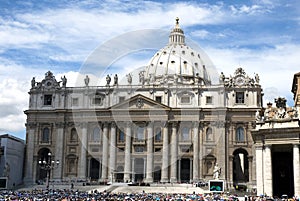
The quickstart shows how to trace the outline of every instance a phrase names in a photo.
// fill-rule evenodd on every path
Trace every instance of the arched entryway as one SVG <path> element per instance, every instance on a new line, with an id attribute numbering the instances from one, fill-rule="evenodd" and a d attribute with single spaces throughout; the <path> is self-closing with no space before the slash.
<path id="1" fill-rule="evenodd" d="M 99 160 L 95 159 L 96 158 L 91 158 L 90 163 L 90 177 L 93 182 L 94 179 L 94 181 L 99 179 L 100 168 L 100 164 Z"/>
<path id="2" fill-rule="evenodd" d="M 233 173 L 232 171 L 233 177 L 233 183 L 235 184 L 244 183 L 249 181 L 249 168 L 248 153 L 246 150 L 242 149 L 238 149 L 233 152 Z"/>
<path id="3" fill-rule="evenodd" d="M 47 171 L 46 170 L 41 168 L 39 162 L 40 161 L 44 161 L 48 162 L 49 158 L 48 153 L 51 151 L 47 148 L 43 148 L 39 150 L 38 155 L 37 172 L 37 179 L 40 183 L 40 181 L 44 181 L 45 183 L 47 175 Z"/>

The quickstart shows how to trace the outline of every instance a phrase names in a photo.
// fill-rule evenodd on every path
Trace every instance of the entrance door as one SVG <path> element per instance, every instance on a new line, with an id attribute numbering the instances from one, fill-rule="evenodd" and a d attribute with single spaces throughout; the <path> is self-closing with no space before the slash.
<path id="1" fill-rule="evenodd" d="M 181 182 L 189 182 L 190 180 L 190 159 L 181 159 L 180 174 L 180 178 Z"/>
<path id="2" fill-rule="evenodd" d="M 293 158 L 292 151 L 290 152 L 273 152 L 272 155 L 272 166 L 273 174 L 272 172 L 273 178 L 273 195 L 281 197 L 283 194 L 287 194 L 290 198 L 294 195 L 293 166 Z"/>
<path id="3" fill-rule="evenodd" d="M 134 161 L 134 168 L 135 176 L 134 180 L 137 182 L 142 182 L 144 178 L 144 159 L 142 158 L 136 158 Z"/>
<path id="4" fill-rule="evenodd" d="M 90 176 L 91 180 L 98 180 L 99 178 L 100 166 L 100 162 L 94 158 L 93 157 L 90 161 Z"/>

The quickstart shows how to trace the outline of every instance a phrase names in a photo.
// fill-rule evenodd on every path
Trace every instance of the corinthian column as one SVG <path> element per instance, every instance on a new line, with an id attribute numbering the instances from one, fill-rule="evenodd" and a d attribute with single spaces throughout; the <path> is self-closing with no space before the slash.
<path id="1" fill-rule="evenodd" d="M 170 182 L 177 182 L 177 161 L 178 155 L 177 138 L 177 123 L 173 123 L 172 125 L 172 129 L 171 146 L 171 171 Z"/>
<path id="2" fill-rule="evenodd" d="M 102 166 L 101 179 L 102 181 L 106 181 L 108 178 L 107 174 L 108 166 L 108 140 L 109 142 L 108 137 L 108 123 L 106 122 L 104 123 L 103 132 L 103 138 L 102 149 L 103 147 L 102 154 Z"/>
<path id="3" fill-rule="evenodd" d="M 272 166 L 271 149 L 271 145 L 266 145 L 265 147 L 264 154 L 265 152 L 264 157 L 265 162 L 264 173 L 265 191 L 266 194 L 270 196 L 273 195 L 273 190 L 272 183 L 273 185 L 272 178 Z"/>
<path id="4" fill-rule="evenodd" d="M 163 154 L 162 159 L 161 178 L 161 182 L 163 183 L 168 182 L 168 175 L 169 157 L 169 147 L 168 130 L 168 124 L 167 122 L 163 128 Z"/>
<path id="5" fill-rule="evenodd" d="M 126 133 L 125 150 L 125 156 L 124 175 L 124 182 L 129 181 L 130 181 L 130 175 L 132 171 L 131 170 L 131 123 L 128 123 L 126 129 Z"/>
<path id="6" fill-rule="evenodd" d="M 111 124 L 110 142 L 110 146 L 109 148 L 110 152 L 109 169 L 109 173 L 110 181 L 113 182 L 114 182 L 114 178 L 113 176 L 116 166 L 116 125 L 113 121 Z"/>
<path id="7" fill-rule="evenodd" d="M 199 142 L 198 127 L 199 123 L 198 122 L 194 122 L 193 135 L 193 181 L 195 181 L 199 180 Z"/>
<path id="8" fill-rule="evenodd" d="M 82 127 L 81 132 L 81 149 L 79 158 L 80 162 L 79 161 L 78 171 L 79 175 L 78 175 L 80 179 L 86 179 L 87 163 L 87 149 L 87 123 L 84 123 L 80 126 Z"/>
<path id="9" fill-rule="evenodd" d="M 147 140 L 147 159 L 146 178 L 145 182 L 150 183 L 154 182 L 153 181 L 153 124 L 151 121 L 148 125 L 147 130 L 147 135 L 148 133 Z"/>

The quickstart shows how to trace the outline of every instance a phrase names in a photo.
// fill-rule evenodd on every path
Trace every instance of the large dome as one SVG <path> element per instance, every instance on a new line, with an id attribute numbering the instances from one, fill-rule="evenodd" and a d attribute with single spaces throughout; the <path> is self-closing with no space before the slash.
<path id="1" fill-rule="evenodd" d="M 175 26 L 172 30 L 169 37 L 169 44 L 157 52 L 151 59 L 146 67 L 144 71 L 145 79 L 150 83 L 166 83 L 189 84 L 204 84 L 206 85 L 211 83 L 205 64 L 205 62 L 201 56 L 200 53 L 194 50 L 185 44 L 185 38 L 183 30 L 179 26 L 179 20 L 177 17 Z"/>

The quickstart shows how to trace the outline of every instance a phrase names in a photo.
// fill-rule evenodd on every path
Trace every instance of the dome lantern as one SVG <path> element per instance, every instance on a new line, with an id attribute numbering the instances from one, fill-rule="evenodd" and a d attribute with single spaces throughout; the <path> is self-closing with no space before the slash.
<path id="1" fill-rule="evenodd" d="M 185 38 L 183 30 L 180 28 L 179 23 L 179 19 L 177 16 L 176 21 L 176 23 L 174 28 L 172 30 L 169 36 L 169 44 L 172 44 L 177 45 L 175 44 L 184 45 L 185 43 Z"/>

